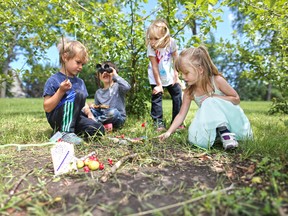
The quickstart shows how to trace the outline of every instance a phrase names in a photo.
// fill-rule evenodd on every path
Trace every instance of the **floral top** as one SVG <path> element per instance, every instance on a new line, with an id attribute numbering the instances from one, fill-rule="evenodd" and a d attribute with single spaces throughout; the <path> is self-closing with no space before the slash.
<path id="1" fill-rule="evenodd" d="M 158 64 L 159 73 L 162 85 L 163 86 L 168 86 L 172 84 L 173 84 L 174 76 L 174 71 L 172 62 L 173 60 L 173 55 L 172 55 L 176 50 L 177 52 L 177 46 L 175 40 L 171 37 L 170 44 L 170 45 L 165 48 L 160 48 L 155 50 L 149 45 L 148 44 L 147 57 L 151 56 L 156 57 Z M 156 85 L 156 82 L 153 74 L 152 65 L 150 61 L 149 63 L 148 70 L 148 74 L 150 85 Z"/>

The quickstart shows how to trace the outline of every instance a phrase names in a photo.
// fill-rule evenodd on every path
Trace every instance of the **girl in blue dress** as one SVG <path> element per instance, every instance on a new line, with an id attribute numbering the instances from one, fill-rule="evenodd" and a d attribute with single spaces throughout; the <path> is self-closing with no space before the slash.
<path id="1" fill-rule="evenodd" d="M 163 134 L 159 136 L 160 140 L 163 140 L 169 137 L 185 119 L 186 116 L 190 107 L 191 101 L 194 100 L 198 107 L 198 109 L 192 122 L 188 130 L 188 138 L 189 142 L 205 149 L 209 148 L 214 144 L 217 134 L 218 134 L 223 144 L 225 150 L 234 148 L 238 146 L 238 140 L 252 138 L 252 132 L 249 120 L 248 119 L 239 105 L 240 99 L 238 94 L 228 83 L 217 69 L 211 59 L 206 47 L 202 46 L 195 48 L 189 48 L 182 51 L 175 62 L 175 67 L 177 71 L 181 72 L 187 86 L 183 96 L 183 102 L 179 113 L 175 118 L 169 129 Z"/>

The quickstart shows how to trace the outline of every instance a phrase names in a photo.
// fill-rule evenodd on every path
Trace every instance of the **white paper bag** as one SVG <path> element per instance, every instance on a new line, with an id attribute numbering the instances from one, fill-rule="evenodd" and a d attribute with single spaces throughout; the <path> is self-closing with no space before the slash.
<path id="1" fill-rule="evenodd" d="M 60 141 L 62 142 L 57 142 L 51 149 L 51 153 L 53 164 L 54 170 L 54 174 L 57 175 L 63 174 L 69 172 L 73 170 L 77 170 L 75 158 L 74 149 L 74 145 L 66 142 L 64 142 Z"/>

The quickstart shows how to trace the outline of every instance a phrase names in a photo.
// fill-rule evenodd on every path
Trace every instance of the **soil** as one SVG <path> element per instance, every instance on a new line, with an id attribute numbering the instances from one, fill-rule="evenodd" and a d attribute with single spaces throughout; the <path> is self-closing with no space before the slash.
<path id="1" fill-rule="evenodd" d="M 21 150 L 21 157 L 16 157 L 14 163 L 19 164 L 18 168 L 15 172 L 15 181 L 14 185 L 19 184 L 17 191 L 22 191 L 32 186 L 39 185 L 39 181 L 45 182 L 44 186 L 34 190 L 35 194 L 39 192 L 37 205 L 48 206 L 50 214 L 61 215 L 83 215 L 86 211 L 90 212 L 94 215 L 127 215 L 131 214 L 140 215 L 151 215 L 151 209 L 159 209 L 163 215 L 183 215 L 184 208 L 180 208 L 182 202 L 186 202 L 190 200 L 195 204 L 201 200 L 195 199 L 203 194 L 209 194 L 214 190 L 222 189 L 231 186 L 249 185 L 256 166 L 255 162 L 246 160 L 239 162 L 240 154 L 234 152 L 223 154 L 200 152 L 194 153 L 171 149 L 166 150 L 164 154 L 159 153 L 159 157 L 150 162 L 141 162 L 146 158 L 141 158 L 141 154 L 124 162 L 117 170 L 114 174 L 110 176 L 106 182 L 101 182 L 101 177 L 111 168 L 107 162 L 105 162 L 105 169 L 101 171 L 99 170 L 86 173 L 82 170 L 74 173 L 65 174 L 57 177 L 52 177 L 54 172 L 49 147 L 41 150 L 37 149 Z M 33 202 L 33 198 L 26 198 L 26 202 L 23 202 L 21 211 L 10 208 L 10 213 L 16 215 L 26 215 L 27 211 L 27 203 Z M 41 194 L 48 195 L 53 201 L 46 202 L 47 198 L 43 198 L 43 203 L 38 203 L 41 198 Z M 225 214 L 225 209 L 218 209 L 218 215 Z M 25 180 L 21 182 L 20 177 L 24 174 Z M 114 159 L 114 164 L 121 159 L 121 158 Z M 104 157 L 100 158 L 104 161 Z"/>

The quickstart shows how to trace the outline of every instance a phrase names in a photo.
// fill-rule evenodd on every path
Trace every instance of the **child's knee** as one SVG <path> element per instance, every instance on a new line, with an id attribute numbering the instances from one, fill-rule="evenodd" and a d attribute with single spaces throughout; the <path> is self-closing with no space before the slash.
<path id="1" fill-rule="evenodd" d="M 116 117 L 120 114 L 118 110 L 114 108 L 112 108 L 107 112 L 107 116 L 111 118 Z"/>
<path id="2" fill-rule="evenodd" d="M 90 136 L 96 135 L 100 135 L 100 136 L 105 134 L 105 129 L 102 123 L 98 122 L 94 122 L 86 131 Z"/>

